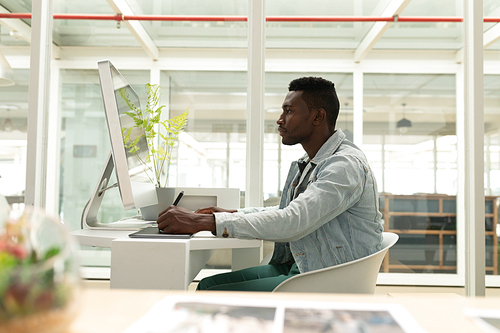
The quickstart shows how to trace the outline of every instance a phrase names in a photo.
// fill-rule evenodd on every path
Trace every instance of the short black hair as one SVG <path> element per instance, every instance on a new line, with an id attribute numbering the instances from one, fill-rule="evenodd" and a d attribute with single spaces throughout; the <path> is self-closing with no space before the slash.
<path id="1" fill-rule="evenodd" d="M 329 125 L 335 127 L 336 121 L 338 117 L 340 107 L 340 103 L 336 92 L 334 83 L 321 77 L 301 77 L 291 81 L 288 88 L 289 91 L 303 91 L 302 98 L 308 106 L 309 110 L 322 108 L 326 111 L 327 119 Z"/>

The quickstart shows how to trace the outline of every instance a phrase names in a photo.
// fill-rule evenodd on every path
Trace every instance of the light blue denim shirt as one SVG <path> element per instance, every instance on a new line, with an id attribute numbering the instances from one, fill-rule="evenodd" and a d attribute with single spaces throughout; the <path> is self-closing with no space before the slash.
<path id="1" fill-rule="evenodd" d="M 276 242 L 271 263 L 286 263 L 295 261 L 301 273 L 348 262 L 371 254 L 381 249 L 383 225 L 382 215 L 379 210 L 378 193 L 375 178 L 362 151 L 351 142 L 345 139 L 345 135 L 339 128 L 323 145 L 310 162 L 307 155 L 292 164 L 284 188 L 279 207 L 255 208 L 240 209 L 237 213 L 215 213 L 217 236 L 268 240 Z"/>

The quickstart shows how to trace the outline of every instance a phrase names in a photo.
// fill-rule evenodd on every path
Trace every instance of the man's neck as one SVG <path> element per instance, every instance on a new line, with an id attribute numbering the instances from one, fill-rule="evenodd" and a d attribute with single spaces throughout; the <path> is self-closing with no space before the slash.
<path id="1" fill-rule="evenodd" d="M 333 130 L 333 132 L 329 132 L 324 135 L 322 135 L 317 138 L 312 138 L 309 142 L 305 143 L 301 143 L 301 144 L 308 155 L 310 160 L 312 160 L 320 149 L 324 144 L 336 131 L 337 130 Z"/>

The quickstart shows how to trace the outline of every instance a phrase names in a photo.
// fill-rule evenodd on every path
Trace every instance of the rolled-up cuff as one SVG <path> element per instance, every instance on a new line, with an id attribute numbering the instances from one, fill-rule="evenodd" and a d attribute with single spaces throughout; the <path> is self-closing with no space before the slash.
<path id="1" fill-rule="evenodd" d="M 243 213 L 230 213 L 222 212 L 220 213 L 214 213 L 216 226 L 216 236 L 219 237 L 230 238 L 234 238 L 234 222 L 240 219 Z"/>

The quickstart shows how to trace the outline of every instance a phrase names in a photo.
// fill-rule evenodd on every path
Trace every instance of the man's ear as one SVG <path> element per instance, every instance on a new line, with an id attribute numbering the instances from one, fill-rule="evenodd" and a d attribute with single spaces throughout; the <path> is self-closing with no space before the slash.
<path id="1" fill-rule="evenodd" d="M 322 108 L 321 108 L 316 111 L 316 114 L 313 120 L 313 124 L 315 125 L 319 125 L 322 123 L 327 121 L 326 116 L 326 111 Z"/>

